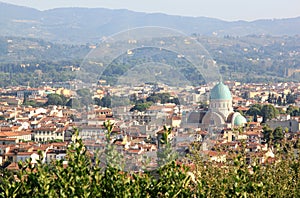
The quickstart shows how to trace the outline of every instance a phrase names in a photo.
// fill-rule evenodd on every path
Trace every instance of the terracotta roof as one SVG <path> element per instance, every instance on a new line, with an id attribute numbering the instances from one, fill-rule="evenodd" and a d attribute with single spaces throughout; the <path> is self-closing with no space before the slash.
<path id="1" fill-rule="evenodd" d="M 19 168 L 18 163 L 14 162 L 13 162 L 5 168 L 8 170 L 19 170 Z"/>
<path id="2" fill-rule="evenodd" d="M 41 127 L 39 128 L 33 129 L 33 131 L 54 131 L 58 129 L 56 128 L 51 128 Z"/>
<path id="3" fill-rule="evenodd" d="M 30 135 L 31 133 L 32 132 L 24 131 L 25 132 L 21 131 L 19 132 L 0 132 L 0 137 L 12 137 L 17 136 Z"/>
<path id="4" fill-rule="evenodd" d="M 175 120 L 181 120 L 181 117 L 179 116 L 173 116 L 172 119 Z"/>
<path id="5" fill-rule="evenodd" d="M 14 141 L 18 138 L 0 138 L 0 141 Z"/>
<path id="6" fill-rule="evenodd" d="M 20 156 L 29 156 L 35 152 L 19 152 L 15 155 Z"/>
<path id="7" fill-rule="evenodd" d="M 133 154 L 139 154 L 141 151 L 142 150 L 136 149 L 128 149 L 127 152 Z"/>
<path id="8" fill-rule="evenodd" d="M 248 107 L 244 107 L 240 106 L 236 108 L 236 110 L 247 111 L 250 109 Z"/>
<path id="9" fill-rule="evenodd" d="M 205 151 L 203 152 L 211 157 L 216 156 L 226 155 L 225 154 L 227 153 L 223 152 L 214 151 L 208 150 L 210 151 Z"/>

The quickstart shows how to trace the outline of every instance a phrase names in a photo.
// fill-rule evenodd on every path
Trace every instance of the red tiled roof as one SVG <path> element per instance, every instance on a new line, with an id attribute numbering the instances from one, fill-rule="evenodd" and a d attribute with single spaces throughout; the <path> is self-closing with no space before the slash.
<path id="1" fill-rule="evenodd" d="M 19 170 L 19 168 L 18 163 L 14 162 L 13 162 L 5 168 L 8 170 Z"/>

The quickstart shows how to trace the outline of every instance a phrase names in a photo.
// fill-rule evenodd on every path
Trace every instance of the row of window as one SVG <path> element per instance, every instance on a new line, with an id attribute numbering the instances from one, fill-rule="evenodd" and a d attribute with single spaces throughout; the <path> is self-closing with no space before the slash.
<path id="1" fill-rule="evenodd" d="M 43 138 L 45 137 L 38 137 L 40 138 L 35 138 L 35 141 L 38 142 L 42 142 L 52 140 L 56 139 L 53 137 L 49 137 Z M 62 134 L 60 133 L 58 133 L 57 136 L 62 136 Z"/>
<path id="2" fill-rule="evenodd" d="M 85 131 L 81 131 L 81 133 L 100 133 L 104 131 L 96 130 L 83 130 Z"/>
<path id="3" fill-rule="evenodd" d="M 222 103 L 222 106 L 221 103 L 217 104 L 218 103 L 212 103 L 211 106 L 213 108 L 217 108 L 217 107 L 221 108 L 221 107 L 225 108 L 229 108 L 229 103 Z"/>
<path id="4" fill-rule="evenodd" d="M 36 130 L 35 135 L 54 135 L 54 133 L 49 131 L 45 132 L 46 131 L 37 131 Z M 61 136 L 63 134 L 61 133 L 56 133 L 57 136 Z"/>
<path id="5" fill-rule="evenodd" d="M 40 135 L 49 135 L 54 133 L 50 131 L 49 131 L 36 131 L 35 134 Z"/>

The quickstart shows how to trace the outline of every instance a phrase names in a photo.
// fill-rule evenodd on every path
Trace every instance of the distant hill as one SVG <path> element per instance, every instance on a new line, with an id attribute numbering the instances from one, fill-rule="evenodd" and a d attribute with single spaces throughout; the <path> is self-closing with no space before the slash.
<path id="1" fill-rule="evenodd" d="M 282 36 L 283 35 L 293 35 L 300 34 L 300 17 L 287 19 L 259 20 L 251 22 L 241 21 L 229 22 L 211 18 L 203 17 L 191 17 L 173 16 L 164 14 L 156 13 L 151 14 L 131 11 L 127 10 L 114 10 L 99 8 L 63 8 L 41 11 L 35 9 L 8 4 L 0 2 L 0 36 L 16 36 L 38 38 L 44 39 L 56 42 L 81 43 L 92 42 L 96 42 L 104 36 L 108 36 L 117 32 L 135 27 L 148 26 L 159 26 L 177 29 L 188 34 L 196 33 L 202 35 L 216 35 L 223 36 L 227 35 L 236 36 L 242 36 L 252 34 L 266 34 Z"/>

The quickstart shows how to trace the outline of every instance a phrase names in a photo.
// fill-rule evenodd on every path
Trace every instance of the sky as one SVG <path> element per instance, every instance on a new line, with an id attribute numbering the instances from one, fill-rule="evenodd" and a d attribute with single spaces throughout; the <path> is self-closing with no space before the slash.
<path id="1" fill-rule="evenodd" d="M 201 16 L 216 18 L 231 21 L 242 20 L 251 21 L 259 19 L 267 19 L 290 18 L 300 16 L 300 0 L 0 0 L 3 2 L 35 8 L 41 10 L 63 7 L 79 7 L 100 8 L 121 9 L 125 9 L 142 12 L 155 13 L 162 13 L 174 15 L 188 16 L 192 16 L 196 17 Z"/>

